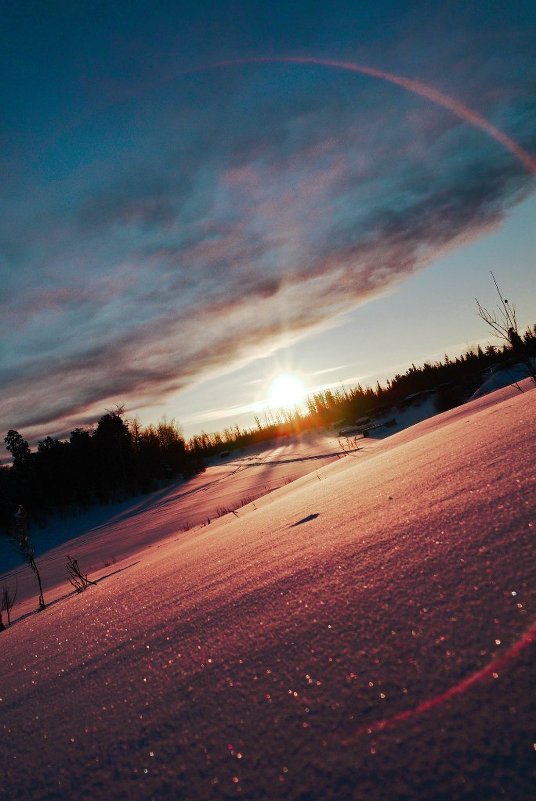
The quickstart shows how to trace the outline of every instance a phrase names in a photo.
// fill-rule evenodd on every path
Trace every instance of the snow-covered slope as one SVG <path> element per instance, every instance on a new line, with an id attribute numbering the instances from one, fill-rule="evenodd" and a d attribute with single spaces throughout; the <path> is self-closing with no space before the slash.
<path id="1" fill-rule="evenodd" d="M 502 388 L 523 381 L 529 374 L 527 366 L 521 363 L 506 367 L 499 367 L 493 370 L 483 382 L 482 384 L 473 395 L 471 399 L 476 399 Z"/>
<path id="2" fill-rule="evenodd" d="M 308 474 L 210 525 L 171 535 L 176 517 L 173 500 L 155 511 L 166 523 L 164 539 L 107 572 L 113 573 L 83 594 L 66 597 L 1 633 L 0 726 L 3 733 L 1 799 L 144 799 L 288 799 L 292 801 L 510 799 L 529 801 L 534 791 L 534 545 L 536 392 L 505 389 L 423 422 L 382 441 L 364 441 L 362 450 Z M 118 540 L 141 536 L 135 527 L 150 519 L 130 516 L 107 532 Z"/>
<path id="3" fill-rule="evenodd" d="M 47 601 L 54 600 L 71 589 L 67 580 L 66 554 L 76 557 L 83 568 L 97 578 L 113 569 L 169 536 L 175 537 L 196 526 L 211 523 L 227 511 L 239 509 L 250 499 L 256 499 L 344 455 L 336 438 L 319 433 L 308 432 L 292 439 L 282 438 L 260 447 L 237 453 L 224 460 L 215 457 L 205 472 L 185 482 L 179 481 L 155 493 L 121 503 L 91 508 L 78 516 L 52 518 L 44 529 L 35 529 L 31 533 L 36 550 Z M 0 583 L 18 584 L 16 614 L 24 614 L 35 608 L 35 580 L 11 542 L 0 537 Z"/>

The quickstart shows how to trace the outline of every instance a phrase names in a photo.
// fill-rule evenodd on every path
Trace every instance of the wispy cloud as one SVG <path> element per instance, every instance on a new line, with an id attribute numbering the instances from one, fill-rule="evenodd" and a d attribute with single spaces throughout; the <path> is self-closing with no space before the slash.
<path id="1" fill-rule="evenodd" d="M 339 372 L 346 369 L 349 366 L 344 364 L 342 365 L 338 365 L 333 367 L 325 368 L 320 370 L 314 371 L 310 374 L 311 377 L 315 377 L 326 374 L 335 372 Z"/>
<path id="2" fill-rule="evenodd" d="M 335 316 L 388 290 L 445 252 L 499 224 L 508 210 L 534 187 L 522 164 L 495 142 L 440 108 L 395 88 L 355 76 L 330 74 L 320 68 L 281 66 L 244 67 L 227 86 L 225 73 L 203 75 L 192 87 L 179 81 L 161 87 L 155 96 L 109 109 L 88 127 L 69 130 L 21 178 L 4 217 L 0 252 L 7 267 L 3 290 L 0 428 L 58 429 L 66 421 L 87 420 L 118 399 L 140 407 L 179 390 L 210 371 L 274 349 L 324 324 Z M 486 94 L 486 112 L 499 123 L 509 121 L 511 135 L 536 148 L 536 106 L 525 91 L 527 77 L 515 77 L 517 92 Z M 26 190 L 32 180 L 39 189 L 30 196 Z M 312 375 L 341 370 L 333 366 Z"/>

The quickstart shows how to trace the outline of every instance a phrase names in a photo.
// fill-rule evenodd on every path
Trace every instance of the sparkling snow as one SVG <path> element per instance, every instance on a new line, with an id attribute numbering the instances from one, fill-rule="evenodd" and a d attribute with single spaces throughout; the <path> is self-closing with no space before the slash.
<path id="1" fill-rule="evenodd" d="M 341 458 L 305 459 L 315 448 L 290 442 L 246 458 L 258 465 L 228 459 L 194 480 L 128 506 L 98 526 L 79 532 L 82 538 L 42 555 L 47 610 L 33 614 L 32 577 L 19 572 L 21 598 L 13 610 L 14 626 L 1 634 L 0 729 L 2 736 L 0 797 L 11 801 L 101 799 L 127 800 L 288 799 L 292 801 L 525 799 L 534 798 L 535 515 L 536 392 L 524 381 L 525 393 L 503 389 L 383 439 L 359 440 L 361 449 Z M 69 551 L 99 583 L 82 594 L 71 594 L 61 562 Z M 236 501 L 263 493 L 263 487 L 276 490 L 202 526 L 214 506 L 236 508 Z M 326 441 L 315 446 L 319 454 L 334 452 Z"/>

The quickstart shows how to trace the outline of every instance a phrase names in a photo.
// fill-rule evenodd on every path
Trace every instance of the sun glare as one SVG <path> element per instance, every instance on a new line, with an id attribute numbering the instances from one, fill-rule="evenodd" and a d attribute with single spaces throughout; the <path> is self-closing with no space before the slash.
<path id="1" fill-rule="evenodd" d="M 269 405 L 274 408 L 284 408 L 293 407 L 301 403 L 305 397 L 306 391 L 304 384 L 297 376 L 289 374 L 279 374 L 272 382 L 269 388 L 267 400 Z"/>

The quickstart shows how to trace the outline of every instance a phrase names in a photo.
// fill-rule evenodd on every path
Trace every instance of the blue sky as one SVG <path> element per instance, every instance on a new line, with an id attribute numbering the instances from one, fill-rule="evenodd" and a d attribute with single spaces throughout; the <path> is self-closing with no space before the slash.
<path id="1" fill-rule="evenodd" d="M 276 59 L 295 57 L 353 62 L 424 83 L 482 116 L 528 154 L 536 154 L 535 10 L 532 3 L 195 3 L 38 2 L 8 6 L 1 35 L 2 75 L 0 264 L 2 268 L 0 362 L 0 429 L 17 428 L 31 439 L 89 424 L 117 402 L 147 422 L 164 415 L 183 421 L 186 432 L 248 422 L 272 375 L 281 370 L 298 371 L 309 388 L 351 380 L 374 383 L 411 363 L 455 352 L 488 337 L 475 313 L 474 297 L 493 304 L 490 268 L 518 306 L 522 326 L 534 322 L 535 182 L 525 163 L 492 136 L 438 104 L 381 79 L 315 64 L 284 63 Z"/>

